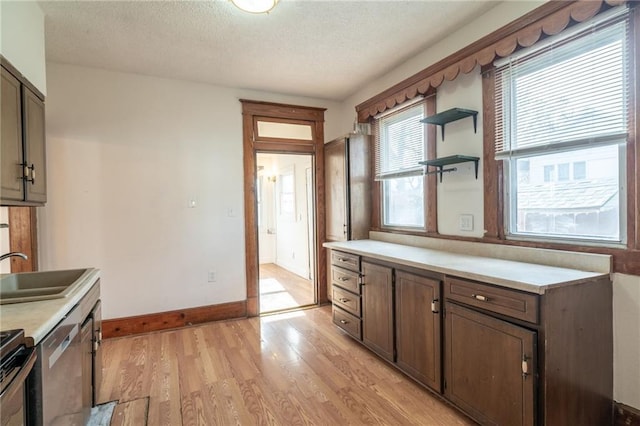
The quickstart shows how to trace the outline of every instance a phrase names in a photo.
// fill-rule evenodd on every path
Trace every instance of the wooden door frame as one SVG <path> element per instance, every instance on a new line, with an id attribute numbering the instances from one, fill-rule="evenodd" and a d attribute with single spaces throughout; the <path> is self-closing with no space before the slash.
<path id="1" fill-rule="evenodd" d="M 323 206 L 325 197 L 324 180 L 324 114 L 325 108 L 319 108 L 239 99 L 242 104 L 243 126 L 245 238 L 246 286 L 247 316 L 259 316 L 259 264 L 256 192 L 257 167 L 256 156 L 258 152 L 265 152 L 289 154 L 311 154 L 314 158 L 315 204 L 315 270 L 316 304 L 327 303 L 326 270 L 326 253 L 322 245 L 325 239 L 325 219 Z M 312 126 L 313 141 L 265 139 L 257 141 L 257 133 L 255 129 L 255 122 L 258 117 L 271 121 L 287 122 L 298 121 L 309 122 Z"/>

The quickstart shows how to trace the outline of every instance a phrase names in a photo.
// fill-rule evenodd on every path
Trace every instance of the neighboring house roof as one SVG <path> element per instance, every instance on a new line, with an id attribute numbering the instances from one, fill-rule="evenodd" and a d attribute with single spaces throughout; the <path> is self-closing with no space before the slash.
<path id="1" fill-rule="evenodd" d="M 534 210 L 571 210 L 600 209 L 610 200 L 618 194 L 619 186 L 615 179 L 596 179 L 592 180 L 583 180 L 537 184 L 519 183 L 518 188 L 517 204 L 519 209 Z"/>

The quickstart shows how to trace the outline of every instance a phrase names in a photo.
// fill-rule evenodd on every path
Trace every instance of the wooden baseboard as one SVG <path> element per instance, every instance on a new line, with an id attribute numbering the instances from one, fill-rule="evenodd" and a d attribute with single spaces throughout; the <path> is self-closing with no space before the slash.
<path id="1" fill-rule="evenodd" d="M 617 402 L 615 402 L 614 426 L 640 426 L 640 410 Z"/>
<path id="2" fill-rule="evenodd" d="M 238 301 L 229 303 L 192 308 L 121 318 L 103 320 L 102 325 L 103 339 L 140 334 L 149 332 L 183 327 L 190 325 L 223 320 L 242 318 L 247 317 L 247 308 L 246 301 Z"/>

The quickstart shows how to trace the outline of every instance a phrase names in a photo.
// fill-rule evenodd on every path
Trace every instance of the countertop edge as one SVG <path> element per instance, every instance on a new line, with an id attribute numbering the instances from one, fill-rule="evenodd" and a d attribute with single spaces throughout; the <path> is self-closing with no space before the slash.
<path id="1" fill-rule="evenodd" d="M 15 304 L 12 306 L 20 306 L 21 309 L 33 310 L 34 312 L 41 311 L 49 311 L 45 308 L 50 308 L 55 311 L 52 313 L 47 312 L 47 319 L 43 319 L 38 327 L 26 327 L 14 326 L 11 328 L 24 328 L 27 341 L 32 343 L 34 346 L 40 343 L 49 333 L 64 317 L 90 290 L 100 277 L 100 270 L 96 268 L 87 268 L 88 272 L 84 277 L 82 282 L 70 295 L 65 298 L 54 299 L 41 301 L 27 302 Z M 64 302 L 57 307 L 54 305 Z M 3 324 L 7 319 L 3 318 Z"/>
<path id="2" fill-rule="evenodd" d="M 579 284 L 594 278 L 610 276 L 606 273 L 592 272 L 579 270 L 503 259 L 475 256 L 424 248 L 385 242 L 374 240 L 353 240 L 355 241 L 329 242 L 324 242 L 322 247 L 339 250 L 344 250 L 351 253 L 379 260 L 395 263 L 401 265 L 478 281 L 535 294 L 544 294 L 546 290 L 561 287 Z M 423 253 L 436 252 L 443 255 L 451 255 L 451 257 L 470 257 L 489 262 L 508 262 L 514 265 L 531 266 L 538 268 L 549 268 L 553 270 L 574 271 L 577 275 L 574 279 L 558 282 L 552 282 L 542 285 L 534 284 L 502 277 L 445 267 L 435 264 L 414 261 L 409 259 L 374 252 L 353 246 L 353 244 L 362 244 L 363 241 L 367 241 L 373 244 L 390 247 L 402 247 L 417 253 Z"/>

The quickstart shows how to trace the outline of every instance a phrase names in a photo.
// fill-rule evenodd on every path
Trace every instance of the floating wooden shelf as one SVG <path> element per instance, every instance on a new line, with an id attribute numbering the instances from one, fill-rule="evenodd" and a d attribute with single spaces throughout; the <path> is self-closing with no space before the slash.
<path id="1" fill-rule="evenodd" d="M 458 108 L 453 108 L 442 112 L 425 118 L 420 122 L 426 123 L 433 124 L 441 126 L 442 139 L 444 142 L 445 129 L 445 125 L 448 123 L 462 119 L 462 118 L 471 117 L 473 118 L 474 129 L 474 133 L 478 132 L 477 131 L 477 117 L 478 111 L 466 109 Z"/>
<path id="2" fill-rule="evenodd" d="M 457 168 L 444 169 L 444 167 L 453 164 L 468 162 L 474 162 L 475 168 L 475 174 L 476 180 L 478 177 L 478 169 L 479 157 L 460 155 L 454 155 L 435 159 L 418 162 L 421 164 L 427 166 L 427 170 L 424 174 L 432 174 L 436 173 L 440 174 L 440 182 L 442 182 L 443 173 L 448 172 L 452 172 L 457 170 Z M 438 169 L 433 171 L 428 171 L 429 166 L 435 167 Z"/>

